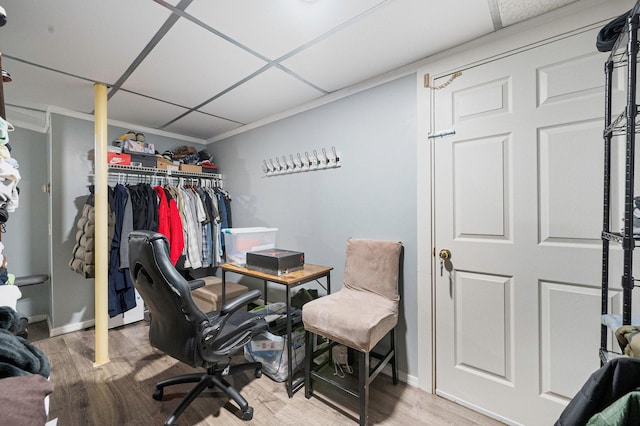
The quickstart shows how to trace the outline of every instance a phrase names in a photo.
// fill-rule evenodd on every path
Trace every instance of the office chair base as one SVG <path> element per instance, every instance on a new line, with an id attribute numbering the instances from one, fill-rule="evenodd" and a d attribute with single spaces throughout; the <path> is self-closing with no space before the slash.
<path id="1" fill-rule="evenodd" d="M 206 374 L 198 373 L 188 374 L 170 378 L 157 383 L 156 388 L 153 394 L 154 399 L 159 401 L 163 399 L 165 387 L 177 384 L 194 383 L 198 383 L 187 395 L 171 415 L 164 423 L 166 425 L 175 425 L 176 420 L 193 401 L 207 388 L 217 388 L 222 391 L 237 404 L 240 409 L 236 414 L 240 419 L 247 421 L 253 419 L 253 409 L 239 392 L 232 387 L 224 378 L 222 372 L 226 369 L 220 369 L 216 367 L 210 367 Z M 253 369 L 255 378 L 259 378 L 262 374 L 262 364 L 257 362 L 230 366 L 227 370 L 229 375 L 233 374 L 240 371 Z"/>

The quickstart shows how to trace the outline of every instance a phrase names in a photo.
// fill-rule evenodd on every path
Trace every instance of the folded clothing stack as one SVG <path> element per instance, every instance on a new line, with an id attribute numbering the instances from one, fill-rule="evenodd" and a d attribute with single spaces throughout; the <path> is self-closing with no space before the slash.
<path id="1" fill-rule="evenodd" d="M 39 349 L 25 339 L 14 334 L 17 329 L 20 325 L 20 319 L 16 311 L 9 307 L 3 306 L 0 310 L 0 378 L 19 376 L 23 376 L 31 374 L 39 374 L 46 378 L 50 377 L 50 365 L 47 356 Z"/>

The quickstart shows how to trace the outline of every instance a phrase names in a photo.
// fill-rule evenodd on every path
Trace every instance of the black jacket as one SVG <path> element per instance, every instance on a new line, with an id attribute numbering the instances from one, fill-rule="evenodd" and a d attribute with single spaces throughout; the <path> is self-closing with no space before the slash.
<path id="1" fill-rule="evenodd" d="M 598 413 L 629 392 L 640 389 L 640 359 L 636 358 L 620 357 L 610 361 L 593 373 L 563 411 L 555 426 L 584 426 L 592 416 Z"/>

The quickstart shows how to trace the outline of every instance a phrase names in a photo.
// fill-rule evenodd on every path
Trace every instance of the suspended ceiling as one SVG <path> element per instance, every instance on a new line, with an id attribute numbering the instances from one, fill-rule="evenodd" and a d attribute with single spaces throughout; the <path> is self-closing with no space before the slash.
<path id="1" fill-rule="evenodd" d="M 0 47 L 3 68 L 11 74 L 13 81 L 4 85 L 5 98 L 9 111 L 42 113 L 50 106 L 91 114 L 94 108 L 94 81 L 108 84 L 108 114 L 111 119 L 208 141 L 227 132 L 306 103 L 513 24 L 571 3 L 576 0 L 189 0 L 55 0 L 0 0 L 7 14 L 7 24 L 0 29 Z"/>

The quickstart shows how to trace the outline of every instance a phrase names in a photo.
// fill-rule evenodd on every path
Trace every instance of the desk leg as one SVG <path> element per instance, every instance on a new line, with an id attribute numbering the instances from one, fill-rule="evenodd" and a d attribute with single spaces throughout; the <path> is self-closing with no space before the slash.
<path id="1" fill-rule="evenodd" d="M 327 294 L 331 294 L 331 285 L 330 272 L 328 272 L 326 276 L 327 290 Z"/>
<path id="2" fill-rule="evenodd" d="M 221 303 L 219 307 L 219 310 L 224 306 L 226 297 L 226 275 L 225 270 L 222 270 L 222 286 L 221 299 Z"/>
<path id="3" fill-rule="evenodd" d="M 266 280 L 263 281 L 264 287 L 264 291 L 263 295 L 264 299 L 264 304 L 267 305 L 268 303 L 268 297 L 267 293 L 268 289 L 268 281 Z"/>
<path id="4" fill-rule="evenodd" d="M 287 390 L 289 398 L 292 398 L 294 393 L 293 384 L 293 375 L 294 377 L 292 354 L 292 348 L 293 344 L 292 339 L 292 324 L 290 312 L 290 287 L 286 285 L 286 307 L 287 319 L 286 323 L 287 327 L 287 353 L 288 373 Z"/>

